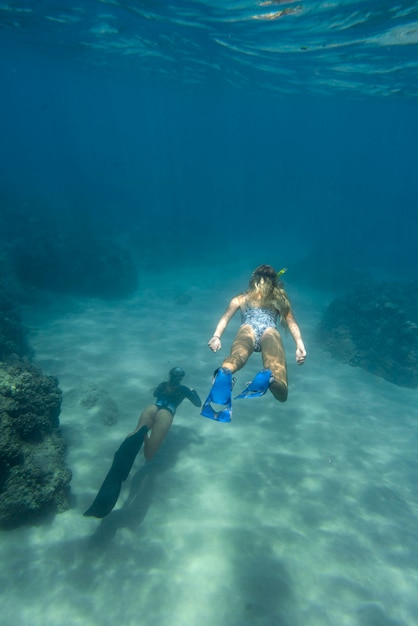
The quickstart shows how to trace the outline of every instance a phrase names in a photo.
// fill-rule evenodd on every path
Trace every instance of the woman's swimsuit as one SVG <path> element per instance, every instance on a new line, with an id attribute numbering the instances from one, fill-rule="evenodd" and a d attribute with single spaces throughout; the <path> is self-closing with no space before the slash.
<path id="1" fill-rule="evenodd" d="M 261 339 L 264 332 L 269 328 L 276 328 L 276 324 L 277 314 L 272 309 L 255 307 L 250 307 L 241 312 L 241 326 L 248 325 L 253 329 L 255 337 L 254 340 L 255 344 L 254 348 L 255 352 L 261 352 Z"/>
<path id="2" fill-rule="evenodd" d="M 160 409 L 164 408 L 170 412 L 174 418 L 174 416 L 177 408 L 184 399 L 185 398 L 189 399 L 194 405 L 200 407 L 201 405 L 201 401 L 196 391 L 190 389 L 186 386 L 182 385 L 177 385 L 175 386 L 171 385 L 167 382 L 162 382 L 156 389 L 153 395 L 157 398 L 155 405 Z"/>

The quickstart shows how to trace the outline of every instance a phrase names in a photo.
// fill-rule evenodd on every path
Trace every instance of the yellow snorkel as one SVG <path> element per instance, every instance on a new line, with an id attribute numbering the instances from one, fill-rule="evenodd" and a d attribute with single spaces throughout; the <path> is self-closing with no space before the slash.
<path id="1" fill-rule="evenodd" d="M 277 272 L 277 279 L 281 279 L 280 278 L 284 273 L 286 273 L 288 268 L 282 268 L 281 270 Z"/>

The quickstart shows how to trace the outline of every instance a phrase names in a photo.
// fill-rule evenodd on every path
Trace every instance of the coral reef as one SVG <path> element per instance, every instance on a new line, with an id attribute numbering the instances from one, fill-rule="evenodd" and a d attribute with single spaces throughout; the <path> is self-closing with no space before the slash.
<path id="1" fill-rule="evenodd" d="M 119 409 L 116 402 L 103 387 L 98 386 L 93 383 L 80 384 L 77 388 L 70 389 L 65 395 L 65 403 L 66 407 L 75 407 L 79 409 L 81 407 L 88 411 L 88 420 L 96 419 L 102 424 L 108 426 L 112 426 L 117 423 L 119 416 Z"/>
<path id="2" fill-rule="evenodd" d="M 128 252 L 112 241 L 85 233 L 49 228 L 41 228 L 31 234 L 30 245 L 24 236 L 14 241 L 10 252 L 13 266 L 17 277 L 24 285 L 66 293 L 104 298 L 117 298 L 131 295 L 137 287 L 137 270 Z"/>
<path id="3" fill-rule="evenodd" d="M 30 356 L 31 352 L 27 339 L 26 329 L 22 325 L 20 313 L 10 294 L 9 287 L 0 281 L 0 361 L 3 361 L 14 355 L 21 357 L 26 356 Z"/>
<path id="4" fill-rule="evenodd" d="M 2 282 L 0 286 L 0 528 L 10 528 L 35 521 L 45 514 L 63 511 L 69 507 L 71 473 L 64 465 L 65 447 L 59 429 L 59 418 L 61 403 L 61 395 L 56 378 L 46 376 L 30 362 L 31 350 L 10 285 Z"/>
<path id="5" fill-rule="evenodd" d="M 321 344 L 337 359 L 353 366 L 358 366 L 399 386 L 414 388 L 418 387 L 418 285 L 414 283 L 381 283 L 367 282 L 359 286 L 347 295 L 335 299 L 326 310 L 319 326 L 318 335 Z"/>
<path id="6" fill-rule="evenodd" d="M 138 283 L 137 268 L 128 250 L 114 240 L 102 236 L 80 220 L 71 222 L 59 213 L 53 215 L 44 210 L 28 207 L 24 208 L 10 205 L 5 201 L 0 218 L 0 260 L 3 270 L 3 279 L 13 280 L 25 297 L 38 288 L 73 295 L 83 295 L 102 298 L 120 298 L 129 296 L 136 290 Z"/>
<path id="7" fill-rule="evenodd" d="M 61 404 L 61 392 L 54 377 L 46 376 L 37 368 L 24 360 L 13 363 L 0 363 L 0 528 L 10 528 L 36 521 L 46 514 L 60 512 L 69 509 L 71 471 L 64 466 L 65 446 L 59 430 L 59 416 Z"/>

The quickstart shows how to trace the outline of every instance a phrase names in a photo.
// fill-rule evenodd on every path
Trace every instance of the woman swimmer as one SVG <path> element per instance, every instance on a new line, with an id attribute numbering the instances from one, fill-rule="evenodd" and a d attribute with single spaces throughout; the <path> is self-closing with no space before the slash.
<path id="1" fill-rule="evenodd" d="M 148 461 L 154 456 L 162 443 L 172 423 L 177 407 L 186 398 L 197 407 L 201 407 L 201 401 L 196 391 L 181 384 L 186 373 L 179 367 L 175 367 L 169 371 L 169 380 L 159 384 L 153 394 L 156 399 L 155 403 L 146 407 L 141 414 L 136 429 L 126 437 L 114 455 L 113 463 L 94 501 L 84 515 L 102 518 L 109 514 L 114 507 L 120 494 L 122 482 L 126 480 L 142 444 L 144 444 L 144 456 Z"/>
<path id="2" fill-rule="evenodd" d="M 253 352 L 261 352 L 264 368 L 245 389 L 237 398 L 257 397 L 264 394 L 269 389 L 277 400 L 285 402 L 288 394 L 287 366 L 283 344 L 276 326 L 277 317 L 285 328 L 288 328 L 296 344 L 296 361 L 300 366 L 305 362 L 306 351 L 299 328 L 292 313 L 288 297 L 279 279 L 279 275 L 271 265 L 261 265 L 254 270 L 251 277 L 248 290 L 232 299 L 220 320 L 208 345 L 214 353 L 221 349 L 221 337 L 233 315 L 239 310 L 241 311 L 241 325 L 231 347 L 231 351 L 215 374 L 211 391 L 203 406 L 202 415 L 218 421 L 231 421 L 231 394 L 233 383 L 232 374 L 243 367 Z M 212 403 L 224 406 L 219 411 L 212 407 Z"/>
<path id="3" fill-rule="evenodd" d="M 137 427 L 128 437 L 136 434 L 145 425 L 150 432 L 150 436 L 145 438 L 144 445 L 144 456 L 148 461 L 155 455 L 166 435 L 172 423 L 177 408 L 186 397 L 194 406 L 201 407 L 201 401 L 199 396 L 195 390 L 181 384 L 185 374 L 184 370 L 178 366 L 169 371 L 169 381 L 160 383 L 153 394 L 156 399 L 155 403 L 146 407 L 141 414 Z"/>

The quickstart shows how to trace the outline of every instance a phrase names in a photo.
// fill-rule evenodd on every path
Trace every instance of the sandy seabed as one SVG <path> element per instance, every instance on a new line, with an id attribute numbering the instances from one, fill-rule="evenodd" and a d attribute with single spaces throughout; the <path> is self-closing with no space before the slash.
<path id="1" fill-rule="evenodd" d="M 258 399 L 234 401 L 232 424 L 220 424 L 199 416 L 199 410 L 184 400 L 163 446 L 153 461 L 146 464 L 140 452 L 114 511 L 102 521 L 82 516 L 95 496 L 120 442 L 135 427 L 140 410 L 150 403 L 153 390 L 175 364 L 186 369 L 185 383 L 196 388 L 203 400 L 209 391 L 212 372 L 227 351 L 240 320 L 234 319 L 224 337 L 223 352 L 214 356 L 205 345 L 229 298 L 246 285 L 248 271 L 230 271 L 226 282 L 216 268 L 203 272 L 189 267 L 180 272 L 169 269 L 142 277 L 140 289 L 132 299 L 122 302 L 58 298 L 44 310 L 26 312 L 37 363 L 47 374 L 57 375 L 64 394 L 61 418 L 62 434 L 68 446 L 67 463 L 72 471 L 73 508 L 41 525 L 0 533 L 0 626 L 33 626 L 169 626 L 412 626 L 418 623 L 417 392 L 395 386 L 364 371 L 333 361 L 315 341 L 315 328 L 330 295 L 288 286 L 309 354 L 304 367 L 295 365 L 292 337 L 284 337 L 289 367 L 289 400 L 284 404 L 277 403 L 270 394 Z M 261 368 L 260 356 L 255 354 L 237 377 L 237 391 Z"/>

